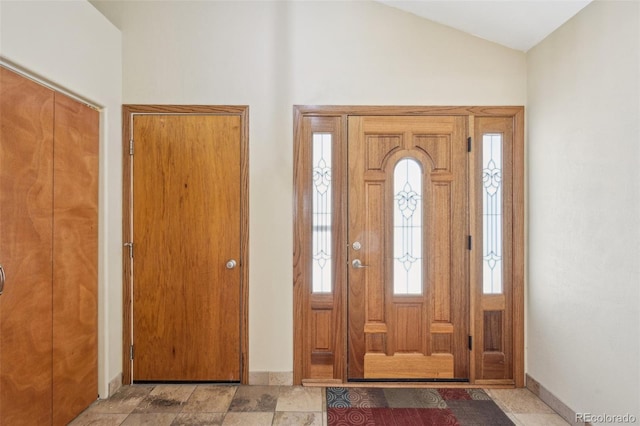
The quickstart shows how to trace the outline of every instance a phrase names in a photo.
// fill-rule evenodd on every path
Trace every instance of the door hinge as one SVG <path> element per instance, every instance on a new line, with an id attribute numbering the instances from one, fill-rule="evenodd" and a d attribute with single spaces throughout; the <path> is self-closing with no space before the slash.
<path id="1" fill-rule="evenodd" d="M 133 258 L 133 242 L 126 242 L 128 243 L 124 243 L 124 246 L 129 248 L 129 257 L 132 258 Z"/>
<path id="2" fill-rule="evenodd" d="M 472 336 L 469 335 L 468 338 L 468 349 L 471 350 L 472 350 Z"/>
<path id="3" fill-rule="evenodd" d="M 472 137 L 469 136 L 467 139 L 467 148 L 468 152 L 471 152 L 472 141 Z"/>
<path id="4" fill-rule="evenodd" d="M 468 250 L 472 250 L 472 237 L 470 234 L 468 237 Z"/>
<path id="5" fill-rule="evenodd" d="M 130 345 L 130 360 L 133 360 L 134 358 L 134 345 Z"/>
<path id="6" fill-rule="evenodd" d="M 134 153 L 134 140 L 132 139 L 130 139 L 129 148 L 129 155 L 133 155 Z"/>

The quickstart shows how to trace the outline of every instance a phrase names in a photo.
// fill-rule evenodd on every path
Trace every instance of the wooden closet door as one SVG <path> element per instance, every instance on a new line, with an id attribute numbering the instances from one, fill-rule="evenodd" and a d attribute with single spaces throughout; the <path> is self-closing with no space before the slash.
<path id="1" fill-rule="evenodd" d="M 245 267 L 241 262 L 241 153 L 242 123 L 239 115 L 147 114 L 134 117 L 133 219 L 134 237 L 133 298 L 133 330 L 134 344 L 133 381 L 241 381 L 241 269 Z"/>
<path id="2" fill-rule="evenodd" d="M 0 68 L 0 251 L 0 261 L 6 273 L 6 284 L 0 299 L 0 424 L 4 426 L 46 424 L 51 423 L 52 407 L 51 391 L 52 381 L 51 365 L 52 355 L 52 197 L 54 92 L 4 68 Z"/>
<path id="3" fill-rule="evenodd" d="M 53 200 L 53 425 L 66 424 L 97 399 L 97 263 L 98 241 L 98 178 L 99 112 L 56 92 L 55 99 L 54 177 Z"/>

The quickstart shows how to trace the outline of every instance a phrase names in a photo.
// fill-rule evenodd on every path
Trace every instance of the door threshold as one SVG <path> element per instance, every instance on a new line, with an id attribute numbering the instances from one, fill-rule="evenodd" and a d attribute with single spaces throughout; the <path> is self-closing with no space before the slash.
<path id="1" fill-rule="evenodd" d="M 379 382 L 402 383 L 466 383 L 470 382 L 468 378 L 401 378 L 378 378 L 374 379 L 360 378 L 350 379 L 347 381 L 354 383 L 371 383 Z"/>
<path id="2" fill-rule="evenodd" d="M 226 381 L 204 380 L 133 380 L 131 384 L 138 385 L 150 385 L 181 384 L 205 384 L 228 385 L 238 385 L 241 383 L 239 380 L 233 381 Z"/>
<path id="3" fill-rule="evenodd" d="M 471 389 L 512 389 L 516 386 L 512 384 L 471 384 L 468 382 L 420 382 L 414 381 L 410 382 L 404 381 L 390 381 L 346 382 L 342 382 L 338 380 L 326 380 L 310 379 L 302 381 L 302 386 L 307 387 L 324 387 L 363 388 L 367 387 L 372 388 L 448 388 Z"/>

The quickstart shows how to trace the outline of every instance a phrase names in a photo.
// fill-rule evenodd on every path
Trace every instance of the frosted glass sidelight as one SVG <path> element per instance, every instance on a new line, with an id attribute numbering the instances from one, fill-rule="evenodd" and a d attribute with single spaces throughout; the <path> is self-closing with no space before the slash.
<path id="1" fill-rule="evenodd" d="M 393 244 L 394 262 L 393 266 L 394 276 L 394 295 L 407 295 L 422 294 L 423 289 L 422 226 L 423 215 L 422 206 L 422 170 L 420 164 L 414 159 L 406 158 L 399 161 L 394 170 L 394 209 Z"/>
<path id="2" fill-rule="evenodd" d="M 313 256 L 312 265 L 312 289 L 314 293 L 330 293 L 332 289 L 332 249 L 331 245 L 332 237 L 332 190 L 331 179 L 332 135 L 328 133 L 313 133 L 312 145 L 313 149 L 312 160 L 313 167 L 312 172 L 312 252 Z"/>
<path id="3" fill-rule="evenodd" d="M 503 292 L 503 268 L 502 201 L 502 134 L 488 133 L 483 135 L 482 147 L 483 151 L 482 156 L 483 210 L 482 214 L 483 228 L 483 294 L 499 294 Z"/>

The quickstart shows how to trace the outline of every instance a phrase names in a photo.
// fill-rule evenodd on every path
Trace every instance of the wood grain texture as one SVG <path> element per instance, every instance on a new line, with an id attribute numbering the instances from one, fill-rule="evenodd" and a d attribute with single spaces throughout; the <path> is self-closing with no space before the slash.
<path id="1" fill-rule="evenodd" d="M 353 106 L 331 105 L 295 105 L 294 109 L 299 113 L 306 116 L 338 116 L 342 115 L 355 116 L 382 116 L 386 115 L 395 116 L 436 116 L 440 115 L 449 116 L 463 116 L 467 117 L 471 115 L 480 117 L 485 116 L 489 117 L 494 116 L 513 116 L 523 111 L 523 107 L 519 106 Z"/>
<path id="2" fill-rule="evenodd" d="M 239 297 L 240 302 L 238 312 L 240 324 L 239 331 L 240 383 L 248 384 L 248 298 L 249 258 L 248 254 L 249 242 L 249 202 L 248 198 L 249 184 L 248 172 L 249 168 L 248 142 L 249 136 L 249 108 L 245 106 L 176 105 L 123 105 L 123 172 L 124 176 L 123 193 L 123 241 L 133 241 L 133 221 L 131 211 L 133 204 L 133 156 L 129 156 L 129 141 L 133 135 L 133 119 L 134 115 L 153 114 L 215 115 L 239 117 L 239 148 L 240 158 L 239 162 L 240 210 L 238 214 L 240 231 L 239 240 L 239 253 L 238 257 L 240 282 Z M 129 251 L 125 248 L 123 252 L 124 275 L 123 302 L 124 311 L 123 354 L 123 384 L 131 383 L 132 375 L 132 363 L 129 357 L 129 347 L 133 341 L 131 333 L 133 296 L 132 290 L 133 268 L 132 260 L 129 256 Z"/>
<path id="3" fill-rule="evenodd" d="M 344 363 L 344 351 L 343 336 L 340 332 L 343 315 L 341 315 L 344 266 L 334 260 L 344 257 L 344 248 L 339 238 L 334 238 L 331 243 L 333 256 L 332 289 L 331 293 L 314 293 L 312 279 L 312 198 L 312 144 L 314 133 L 330 134 L 332 142 L 332 159 L 331 182 L 332 188 L 338 188 L 342 185 L 343 173 L 339 163 L 342 157 L 341 151 L 341 119 L 328 117 L 303 119 L 296 128 L 295 136 L 296 140 L 294 151 L 294 243 L 293 252 L 294 274 L 294 313 L 296 320 L 294 324 L 294 383 L 298 384 L 307 379 L 331 379 L 335 377 L 341 377 Z M 331 204 L 335 213 L 331 226 L 334 237 L 344 234 L 344 227 L 340 225 L 343 200 L 343 193 L 334 189 Z M 322 342 L 327 341 L 327 347 L 321 348 L 317 340 L 319 312 L 322 312 Z M 317 356 L 322 349 L 322 357 Z"/>
<path id="4" fill-rule="evenodd" d="M 349 241 L 361 241 L 363 249 L 357 252 L 350 250 L 349 259 L 360 258 L 368 267 L 364 269 L 349 268 L 349 379 L 382 378 L 378 372 L 366 370 L 380 364 L 364 364 L 364 359 L 374 347 L 373 335 L 362 340 L 366 323 L 382 323 L 388 327 L 385 348 L 387 357 L 414 352 L 428 358 L 432 352 L 431 323 L 447 322 L 451 328 L 450 356 L 455 360 L 455 377 L 468 378 L 468 356 L 466 349 L 468 314 L 468 285 L 465 264 L 464 230 L 466 226 L 466 123 L 464 117 L 426 116 L 350 116 L 349 121 Z M 393 274 L 393 218 L 391 212 L 394 201 L 393 172 L 398 161 L 406 157 L 416 158 L 423 168 L 423 272 L 423 293 L 419 295 L 398 295 L 394 293 Z M 430 367 L 424 370 L 414 370 L 411 378 L 441 377 Z M 439 352 L 443 349 L 442 338 L 437 338 Z"/>
<path id="5" fill-rule="evenodd" d="M 437 354 L 430 356 L 426 356 L 422 354 L 408 353 L 398 353 L 391 356 L 383 354 L 373 354 L 367 353 L 364 358 L 365 379 L 386 379 L 390 378 L 407 379 L 428 377 L 431 378 L 454 378 L 454 357 L 450 354 Z"/>
<path id="6" fill-rule="evenodd" d="M 134 118 L 134 138 L 136 145 L 134 160 L 134 232 L 135 246 L 133 291 L 134 305 L 134 380 L 153 380 L 240 381 L 241 355 L 240 329 L 241 319 L 241 264 L 232 270 L 224 267 L 229 258 L 240 262 L 240 202 L 241 194 L 240 161 L 241 121 L 239 116 L 155 115 L 142 115 Z"/>
<path id="7" fill-rule="evenodd" d="M 476 356 L 481 345 L 482 321 L 478 321 L 484 310 L 493 310 L 499 305 L 506 307 L 506 301 L 492 298 L 480 298 L 476 295 L 482 291 L 481 251 L 476 249 L 462 254 L 465 262 L 469 262 L 469 277 L 464 276 L 465 268 L 452 269 L 455 281 L 468 280 L 470 288 L 468 294 L 459 296 L 454 293 L 450 295 L 452 306 L 464 306 L 464 312 L 457 311 L 470 325 L 474 339 L 474 351 L 468 351 L 466 343 L 467 333 L 445 334 L 434 334 L 433 349 L 441 350 L 449 345 L 446 340 L 449 336 L 457 341 L 454 352 L 459 356 L 471 356 L 468 371 L 472 386 L 489 386 L 493 387 L 524 386 L 524 247 L 525 234 L 524 219 L 524 108 L 520 106 L 335 106 L 298 105 L 294 108 L 294 137 L 295 143 L 294 176 L 294 222 L 295 248 L 307 232 L 297 219 L 306 206 L 299 201 L 305 197 L 305 189 L 300 187 L 298 176 L 309 159 L 299 154 L 303 151 L 298 149 L 304 136 L 301 123 L 305 120 L 330 119 L 339 121 L 344 135 L 348 135 L 348 122 L 355 116 L 460 116 L 464 123 L 460 126 L 462 134 L 474 136 L 473 148 L 469 162 L 468 182 L 469 202 L 467 207 L 457 205 L 456 210 L 465 217 L 469 232 L 462 226 L 454 237 L 466 239 L 467 231 L 474 235 L 474 248 L 482 247 L 477 238 L 482 232 L 482 224 L 477 215 L 482 206 L 481 192 L 476 186 L 480 181 L 476 179 L 481 170 L 478 153 L 480 144 L 475 130 L 477 121 L 484 117 L 496 117 L 513 120 L 513 159 L 510 164 L 513 183 L 512 216 L 513 263 L 512 267 L 513 291 L 510 301 L 513 305 L 512 343 L 514 352 L 512 369 L 515 379 L 481 379 L 482 372 L 475 367 L 481 363 L 481 353 Z M 367 347 L 386 347 L 386 334 L 373 333 L 373 328 L 367 333 L 368 341 L 352 334 L 350 330 L 356 321 L 352 315 L 348 315 L 346 302 L 349 298 L 360 297 L 357 290 L 347 286 L 345 277 L 344 285 L 336 303 L 341 305 L 337 321 L 343 324 L 342 342 Z M 299 302 L 303 297 L 305 277 L 299 274 L 306 260 L 301 250 L 294 250 L 294 275 L 294 348 L 299 348 L 305 328 L 299 326 L 305 307 Z M 449 171 L 449 164 L 443 161 L 448 155 L 441 140 L 427 138 L 416 143 L 416 148 L 433 152 L 435 167 L 439 172 Z M 340 147 L 342 156 L 334 162 L 338 171 L 341 166 L 346 174 L 350 167 L 346 164 L 348 146 L 346 137 Z M 302 356 L 294 356 L 294 377 L 298 383 L 302 382 Z M 371 167 L 386 161 L 378 150 L 372 150 L 368 162 Z M 345 379 L 334 379 L 329 382 L 304 380 L 304 383 L 325 383 L 346 382 L 346 362 L 339 371 Z M 337 227 L 348 223 L 345 209 L 347 204 L 345 199 L 340 215 L 343 219 L 337 222 Z M 364 368 L 349 352 L 349 368 Z M 439 324 L 447 324 L 435 322 L 430 327 L 433 333 L 445 333 Z M 346 265 L 347 256 L 345 251 L 344 262 L 339 263 Z M 337 274 L 338 279 L 342 279 L 343 274 Z M 442 178 L 434 176 L 434 182 Z M 303 351 L 296 349 L 298 355 Z M 342 241 L 350 241 L 345 237 Z"/>
<path id="8" fill-rule="evenodd" d="M 65 425 L 98 398 L 97 344 L 97 280 L 98 258 L 98 165 L 99 143 L 99 113 L 88 107 L 56 92 L 55 99 L 54 175 L 55 180 L 53 206 L 53 409 L 53 425 Z"/>
<path id="9" fill-rule="evenodd" d="M 481 253 L 475 254 L 474 259 L 478 282 L 475 287 L 474 334 L 474 355 L 476 376 L 476 380 L 515 380 L 515 366 L 521 362 L 514 360 L 515 340 L 519 335 L 514 328 L 514 304 L 520 304 L 522 283 L 519 279 L 514 281 L 514 271 L 524 267 L 514 263 L 514 247 L 523 243 L 514 239 L 514 220 L 518 214 L 514 209 L 514 193 L 523 192 L 523 187 L 517 186 L 513 179 L 514 167 L 514 147 L 519 143 L 514 136 L 514 117 L 476 117 L 474 136 L 476 143 L 475 157 L 476 173 L 481 173 L 482 138 L 485 133 L 497 133 L 502 135 L 503 141 L 502 200 L 503 280 L 503 292 L 499 294 L 484 294 L 482 286 L 482 264 Z M 478 202 L 475 212 L 476 217 L 477 247 L 482 247 L 482 210 L 480 174 L 476 180 Z M 500 350 L 496 351 L 494 346 L 499 346 Z M 500 343 L 495 342 L 499 335 Z M 514 295 L 519 292 L 519 296 Z"/>
<path id="10" fill-rule="evenodd" d="M 51 424 L 52 408 L 51 390 L 52 382 L 52 298 L 52 225 L 54 92 L 8 70 L 0 67 L 0 227 L 0 260 L 6 272 L 5 292 L 0 296 L 0 425 Z"/>
<path id="11" fill-rule="evenodd" d="M 525 387 L 525 307 L 524 303 L 525 281 L 526 234 L 525 181 L 526 170 L 525 161 L 524 120 L 524 108 L 519 108 L 513 117 L 513 132 L 512 189 L 513 193 L 512 200 L 513 205 L 512 212 L 512 237 L 513 241 L 512 250 L 513 320 L 513 372 L 516 387 Z"/>

